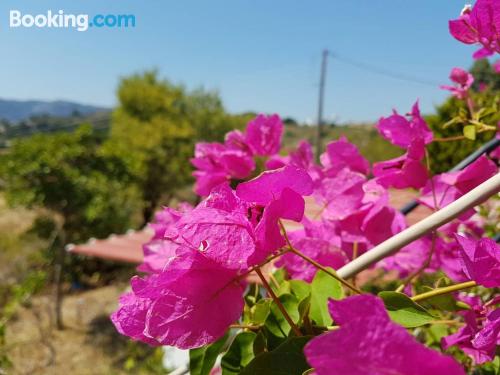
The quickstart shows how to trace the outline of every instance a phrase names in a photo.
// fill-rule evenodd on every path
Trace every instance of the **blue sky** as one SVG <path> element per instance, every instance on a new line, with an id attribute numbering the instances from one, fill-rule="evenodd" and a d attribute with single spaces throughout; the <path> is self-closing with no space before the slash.
<path id="1" fill-rule="evenodd" d="M 328 47 L 334 54 L 400 74 L 411 75 L 436 84 L 447 83 L 449 71 L 454 66 L 468 67 L 472 63 L 471 54 L 475 50 L 452 39 L 447 30 L 447 21 L 457 16 L 464 4 L 462 0 L 353 0 L 343 1 L 221 0 L 204 1 L 74 0 L 70 1 L 2 0 L 0 7 L 0 97 L 20 99 L 63 99 L 108 106 L 115 105 L 115 90 L 120 77 L 149 68 L 157 68 L 164 77 L 193 89 L 200 86 L 219 91 L 228 110 L 232 112 L 252 111 L 273 112 L 303 120 L 315 120 L 321 50 Z M 362 70 L 340 61 L 333 56 L 329 61 L 325 106 L 325 116 L 342 121 L 370 121 L 389 113 L 393 107 L 406 112 L 418 97 L 424 112 L 429 112 L 447 96 L 438 87 L 393 79 Z M 128 29 L 91 29 L 86 32 L 64 29 L 8 28 L 8 19 L 11 8 L 33 14 L 62 10 L 66 13 L 102 13 L 135 14 L 137 27 Z"/>

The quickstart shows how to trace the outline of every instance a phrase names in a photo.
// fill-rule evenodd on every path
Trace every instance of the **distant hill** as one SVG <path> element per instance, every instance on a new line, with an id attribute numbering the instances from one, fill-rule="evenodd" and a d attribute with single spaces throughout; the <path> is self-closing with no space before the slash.
<path id="1" fill-rule="evenodd" d="M 29 100 L 27 101 L 0 99 L 0 119 L 6 120 L 14 124 L 27 119 L 33 116 L 46 115 L 57 117 L 67 117 L 77 114 L 86 116 L 98 112 L 106 112 L 110 110 L 109 108 L 87 105 L 66 101 L 45 101 Z"/>

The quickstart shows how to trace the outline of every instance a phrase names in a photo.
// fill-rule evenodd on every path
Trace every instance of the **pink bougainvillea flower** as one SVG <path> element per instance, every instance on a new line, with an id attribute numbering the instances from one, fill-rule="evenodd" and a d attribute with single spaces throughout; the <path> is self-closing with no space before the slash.
<path id="1" fill-rule="evenodd" d="M 297 167 L 303 169 L 308 172 L 314 182 L 321 177 L 321 169 L 314 161 L 312 147 L 308 141 L 301 140 L 295 150 L 291 151 L 288 156 L 275 155 L 270 157 L 265 164 L 266 169 L 269 170 L 278 169 L 288 165 Z"/>
<path id="2" fill-rule="evenodd" d="M 194 189 L 196 193 L 201 196 L 205 196 L 209 195 L 212 189 L 216 186 L 228 181 L 228 175 L 223 171 L 216 172 L 210 171 L 194 171 L 192 175 L 196 180 Z"/>
<path id="3" fill-rule="evenodd" d="M 464 318 L 466 325 L 458 329 L 457 333 L 441 338 L 441 345 L 445 350 L 452 346 L 457 346 L 465 353 L 472 358 L 476 364 L 481 364 L 493 360 L 495 354 L 496 348 L 500 343 L 500 308 L 494 308 L 499 302 L 498 297 L 483 305 L 479 302 L 481 301 L 476 296 L 475 300 L 459 298 L 471 306 L 471 310 L 461 312 Z"/>
<path id="4" fill-rule="evenodd" d="M 444 173 L 433 177 L 433 182 L 429 181 L 423 189 L 419 202 L 431 208 L 435 208 L 439 209 L 447 205 L 496 174 L 498 169 L 494 162 L 489 159 L 485 156 L 482 156 L 461 171 Z M 433 189 L 436 196 L 437 207 L 435 207 L 433 193 Z M 472 215 L 474 211 L 470 211 L 467 215 L 461 216 L 465 218 Z"/>
<path id="5" fill-rule="evenodd" d="M 270 254 L 284 245 L 285 241 L 280 231 L 279 219 L 287 219 L 299 222 L 303 219 L 305 202 L 302 195 L 309 195 L 312 191 L 312 180 L 304 170 L 291 166 L 287 166 L 277 170 L 264 172 L 253 180 L 240 184 L 235 192 L 228 187 L 227 183 L 215 187 L 207 199 L 201 202 L 199 206 L 178 220 L 173 230 L 165 235 L 167 239 L 180 245 L 201 251 L 209 258 L 229 269 L 243 270 L 263 260 Z"/>
<path id="6" fill-rule="evenodd" d="M 256 250 L 254 231 L 246 215 L 239 212 L 228 212 L 223 210 L 212 208 L 198 207 L 188 214 L 183 216 L 175 225 L 175 233 L 172 234 L 166 233 L 166 237 L 173 242 L 198 250 L 203 253 L 209 258 L 229 269 L 245 269 L 254 264 L 253 260 Z"/>
<path id="7" fill-rule="evenodd" d="M 393 208 L 387 205 L 383 198 L 378 201 L 367 204 L 361 207 L 350 215 L 343 219 L 337 221 L 337 234 L 342 240 L 341 247 L 351 260 L 354 245 L 356 242 L 358 255 L 366 251 L 367 248 L 372 247 L 378 244 L 399 232 L 407 226 L 403 215 Z"/>
<path id="8" fill-rule="evenodd" d="M 359 208 L 362 204 L 365 193 L 363 189 L 363 185 L 366 181 L 366 177 L 345 167 L 333 177 L 326 177 L 317 181 L 314 196 L 317 202 L 323 210 L 323 217 L 333 220 L 343 219 Z"/>
<path id="9" fill-rule="evenodd" d="M 263 172 L 261 175 L 247 182 L 239 184 L 236 189 L 236 193 L 239 198 L 245 201 L 265 205 L 279 198 L 284 188 L 288 188 L 303 196 L 311 195 L 313 190 L 313 183 L 311 178 L 306 171 L 300 168 L 292 166 L 286 166 L 276 170 Z"/>
<path id="10" fill-rule="evenodd" d="M 468 72 L 460 68 L 456 67 L 452 69 L 450 76 L 451 81 L 456 84 L 456 86 L 441 85 L 440 88 L 447 90 L 451 92 L 453 96 L 457 97 L 459 99 L 463 99 L 467 98 L 468 92 L 474 81 L 474 77 Z"/>
<path id="11" fill-rule="evenodd" d="M 468 280 L 463 270 L 459 255 L 459 247 L 456 241 L 453 240 L 449 241 L 439 237 L 435 241 L 435 254 L 433 257 L 432 262 L 434 270 L 440 269 L 452 280 L 456 282 L 463 282 Z"/>
<path id="12" fill-rule="evenodd" d="M 154 234 L 153 239 L 162 239 L 166 231 L 172 226 L 181 218 L 183 214 L 192 210 L 193 206 L 186 202 L 184 202 L 178 205 L 178 211 L 168 207 L 165 207 L 156 213 L 155 217 L 153 222 L 147 225 L 154 230 Z"/>
<path id="13" fill-rule="evenodd" d="M 305 170 L 292 166 L 286 166 L 276 170 L 264 172 L 254 179 L 238 185 L 236 192 L 237 197 L 252 206 L 248 209 L 250 220 L 254 224 L 258 253 L 256 259 L 262 260 L 272 252 L 285 245 L 285 241 L 280 231 L 279 219 L 286 219 L 299 222 L 303 218 L 305 205 L 303 197 L 312 193 L 313 189 L 313 183 L 311 178 Z"/>
<path id="14" fill-rule="evenodd" d="M 307 237 L 303 230 L 289 233 L 290 240 L 293 246 L 304 254 L 318 262 L 322 265 L 336 269 L 340 268 L 347 263 L 347 258 L 342 250 L 331 242 L 321 238 Z M 318 269 L 296 255 L 291 253 L 286 253 L 276 262 L 276 266 L 280 267 L 284 266 L 291 278 L 303 280 L 307 282 L 311 282 Z"/>
<path id="15" fill-rule="evenodd" d="M 263 114 L 259 114 L 257 117 L 249 122 L 246 129 L 246 136 L 245 140 L 253 152 L 254 154 L 262 156 L 269 156 L 277 154 L 279 152 L 281 145 L 281 140 L 284 128 L 283 124 L 279 116 L 275 114 L 267 116 Z"/>
<path id="16" fill-rule="evenodd" d="M 367 212 L 366 216 L 363 219 L 361 229 L 364 233 L 370 244 L 370 245 L 375 246 L 396 234 L 406 228 L 406 222 L 404 216 L 397 210 L 380 200 L 372 205 Z"/>
<path id="17" fill-rule="evenodd" d="M 392 322 L 386 312 L 382 300 L 370 294 L 350 297 L 340 301 L 329 300 L 330 312 L 336 323 L 340 325 L 340 329 L 323 334 L 312 339 L 306 346 L 304 350 L 307 360 L 314 369 L 316 375 L 340 374 L 345 375 L 390 375 L 394 374 L 403 375 L 434 375 L 438 374 L 457 375 L 465 375 L 465 371 L 461 367 L 452 357 L 445 356 L 434 350 L 427 348 L 418 342 L 402 327 Z"/>
<path id="18" fill-rule="evenodd" d="M 410 120 L 394 111 L 393 115 L 386 118 L 382 117 L 376 126 L 379 132 L 382 136 L 393 144 L 403 148 L 408 148 L 415 139 L 422 139 L 424 144 L 430 143 L 433 139 L 433 135 L 427 124 L 420 114 L 419 106 L 417 101 L 412 108 L 411 116 Z"/>
<path id="19" fill-rule="evenodd" d="M 361 154 L 355 145 L 349 142 L 345 136 L 341 136 L 339 140 L 330 142 L 326 147 L 326 152 L 321 155 L 320 159 L 323 166 L 325 175 L 329 177 L 333 177 L 340 171 L 345 168 L 347 168 L 355 172 L 361 173 L 365 175 L 369 173 L 369 163 Z"/>
<path id="20" fill-rule="evenodd" d="M 184 202 L 178 205 L 178 210 L 166 207 L 156 213 L 154 221 L 147 225 L 155 231 L 151 241 L 143 245 L 143 255 L 144 253 L 143 263 L 138 267 L 138 271 L 150 273 L 160 272 L 171 257 L 175 256 L 175 252 L 178 246 L 176 244 L 164 241 L 165 233 L 171 231 L 172 229 L 182 216 L 183 214 L 192 210 L 194 208 L 188 203 Z"/>
<path id="21" fill-rule="evenodd" d="M 167 263 L 174 257 L 176 256 L 176 252 L 178 248 L 178 245 L 169 241 L 158 239 L 154 239 L 148 243 L 143 245 L 143 252 L 144 256 L 142 264 L 138 266 L 137 270 L 142 272 L 151 273 L 157 273 L 162 271 Z"/>
<path id="22" fill-rule="evenodd" d="M 449 21 L 449 30 L 452 36 L 458 40 L 466 44 L 481 44 L 482 48 L 474 53 L 473 57 L 477 59 L 493 55 L 495 52 L 500 53 L 500 0 L 477 0 L 473 8 L 467 7 L 463 10 L 461 16 L 457 19 Z"/>
<path id="23" fill-rule="evenodd" d="M 429 235 L 411 243 L 403 248 L 394 255 L 386 258 L 376 264 L 386 270 L 396 270 L 400 277 L 406 277 L 411 273 L 419 269 L 428 260 L 432 247 L 432 237 Z M 435 272 L 440 269 L 451 279 L 457 282 L 462 282 L 467 280 L 458 257 L 458 247 L 455 241 L 448 242 L 439 237 L 434 240 L 434 251 L 429 265 L 425 268 L 424 272 Z"/>
<path id="24" fill-rule="evenodd" d="M 314 158 L 311 144 L 305 140 L 301 140 L 298 145 L 296 149 L 290 153 L 290 164 L 303 169 L 307 171 L 314 166 Z"/>
<path id="25" fill-rule="evenodd" d="M 255 168 L 255 163 L 252 157 L 247 153 L 237 149 L 231 149 L 220 143 L 197 143 L 195 147 L 195 157 L 191 159 L 191 163 L 198 169 L 192 174 L 196 179 L 196 183 L 195 190 L 197 194 L 204 196 L 208 195 L 213 187 L 232 178 L 237 179 L 242 179 L 248 176 Z"/>
<path id="26" fill-rule="evenodd" d="M 241 151 L 249 155 L 252 155 L 252 151 L 249 145 L 246 143 L 245 134 L 238 130 L 234 130 L 227 133 L 226 132 L 224 145 L 229 149 L 233 149 Z"/>
<path id="27" fill-rule="evenodd" d="M 419 138 L 415 138 L 413 142 L 409 145 L 408 152 L 402 156 L 385 161 L 375 163 L 373 167 L 373 173 L 378 183 L 387 188 L 392 187 L 400 189 L 411 187 L 417 189 L 422 187 L 428 182 L 428 174 L 427 169 L 422 163 L 422 159 L 424 155 L 424 147 L 423 140 Z"/>
<path id="28" fill-rule="evenodd" d="M 224 335 L 229 326 L 240 317 L 244 304 L 242 296 L 244 289 L 237 277 L 236 273 L 221 266 L 206 257 L 200 252 L 188 249 L 168 263 L 164 271 L 150 276 L 144 279 L 136 278 L 132 279 L 132 292 L 126 294 L 121 298 L 118 310 L 112 314 L 111 318 L 118 331 L 134 339 L 154 345 L 171 345 L 183 349 L 199 347 L 213 342 Z"/>
<path id="29" fill-rule="evenodd" d="M 424 263 L 426 261 L 431 250 L 431 240 L 429 236 L 419 239 L 404 247 L 395 254 L 395 255 L 385 258 L 377 263 L 377 266 L 381 267 L 388 271 L 395 270 L 398 272 L 399 276 L 403 278 L 408 276 L 412 272 L 418 270 Z M 427 272 L 436 270 L 431 264 L 425 271 Z"/>
<path id="30" fill-rule="evenodd" d="M 265 162 L 265 168 L 268 170 L 272 170 L 281 168 L 291 163 L 288 156 L 285 156 L 275 155 L 271 157 Z"/>
<path id="31" fill-rule="evenodd" d="M 137 298 L 133 292 L 129 292 L 121 295 L 119 301 L 119 308 L 111 315 L 111 319 L 115 327 L 120 334 L 130 337 L 133 341 L 141 341 L 153 346 L 157 346 L 160 345 L 155 339 L 145 336 L 144 331 L 147 312 L 153 302 L 149 299 Z"/>
<path id="32" fill-rule="evenodd" d="M 488 238 L 484 238 L 477 240 L 459 235 L 454 235 L 460 247 L 460 259 L 462 263 L 463 269 L 468 278 L 475 281 L 479 284 L 488 288 L 500 287 L 500 246 L 494 241 Z"/>

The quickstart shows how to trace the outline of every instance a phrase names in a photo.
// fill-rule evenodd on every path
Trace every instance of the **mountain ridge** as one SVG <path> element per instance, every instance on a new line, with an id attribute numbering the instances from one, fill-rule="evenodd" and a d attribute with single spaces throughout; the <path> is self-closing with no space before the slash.
<path id="1" fill-rule="evenodd" d="M 42 115 L 47 115 L 57 117 L 66 117 L 74 115 L 76 113 L 83 115 L 89 115 L 98 112 L 107 112 L 112 109 L 106 107 L 86 104 L 65 100 L 43 101 L 45 100 L 21 100 L 0 98 L 0 118 L 14 124 L 27 119 L 33 116 Z"/>

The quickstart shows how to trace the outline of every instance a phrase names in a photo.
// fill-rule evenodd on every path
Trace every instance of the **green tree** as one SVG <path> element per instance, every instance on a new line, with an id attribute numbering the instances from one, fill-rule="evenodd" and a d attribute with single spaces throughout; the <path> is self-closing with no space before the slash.
<path id="1" fill-rule="evenodd" d="M 189 158 L 192 153 L 192 139 L 194 132 L 185 116 L 186 106 L 182 87 L 174 85 L 167 81 L 159 79 L 156 72 L 151 71 L 125 78 L 120 82 L 117 93 L 119 104 L 113 113 L 110 139 L 106 146 L 109 153 L 122 159 L 133 176 L 141 194 L 144 203 L 143 212 L 143 224 L 150 221 L 155 210 L 163 198 L 167 200 L 175 190 L 186 184 L 190 179 L 190 171 Z"/>
<path id="2" fill-rule="evenodd" d="M 122 158 L 134 177 L 143 199 L 143 225 L 150 221 L 159 204 L 167 203 L 176 191 L 192 181 L 191 176 L 192 168 L 189 161 L 193 154 L 195 141 L 221 141 L 226 132 L 234 128 L 241 128 L 244 123 L 243 117 L 227 115 L 218 93 L 197 89 L 189 92 L 183 87 L 160 78 L 154 70 L 124 78 L 120 83 L 117 91 L 119 106 L 113 111 L 111 134 L 107 147 L 109 153 Z"/>
<path id="3" fill-rule="evenodd" d="M 0 174 L 4 182 L 7 200 L 12 204 L 20 204 L 40 211 L 45 218 L 49 216 L 53 224 L 53 246 L 56 250 L 52 259 L 54 266 L 54 280 L 58 287 L 56 308 L 57 324 L 62 329 L 60 311 L 60 288 L 64 265 L 69 263 L 73 268 L 78 261 L 75 257 L 65 260 L 64 244 L 84 241 L 91 237 L 104 237 L 114 232 L 124 232 L 131 224 L 131 219 L 136 208 L 137 195 L 133 189 L 129 187 L 129 174 L 123 162 L 118 158 L 104 154 L 98 141 L 90 126 L 83 126 L 73 133 L 58 133 L 51 135 L 37 135 L 16 141 L 0 161 Z"/>

